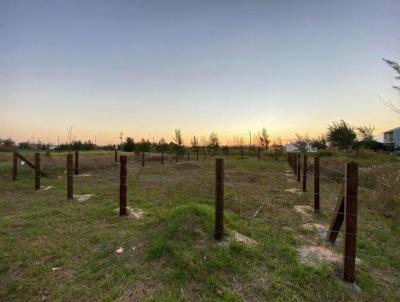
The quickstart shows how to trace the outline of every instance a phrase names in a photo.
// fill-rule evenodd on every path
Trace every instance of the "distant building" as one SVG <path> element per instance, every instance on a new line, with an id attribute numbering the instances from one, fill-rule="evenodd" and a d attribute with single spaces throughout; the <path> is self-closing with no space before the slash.
<path id="1" fill-rule="evenodd" d="M 288 152 L 299 152 L 299 150 L 295 144 L 291 143 L 285 145 L 285 151 Z M 317 148 L 313 147 L 309 144 L 307 144 L 306 148 L 306 152 L 317 152 Z"/>
<path id="2" fill-rule="evenodd" d="M 384 144 L 388 146 L 393 149 L 400 148 L 400 127 L 398 127 L 384 132 Z"/>

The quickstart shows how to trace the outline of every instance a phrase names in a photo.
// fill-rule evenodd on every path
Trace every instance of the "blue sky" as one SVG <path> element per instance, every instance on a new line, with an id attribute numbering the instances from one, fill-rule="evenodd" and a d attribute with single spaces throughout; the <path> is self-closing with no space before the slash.
<path id="1" fill-rule="evenodd" d="M 115 1 L 0 1 L 0 137 L 10 136 L 18 140 L 34 139 L 56 142 L 58 135 L 63 141 L 69 126 L 73 126 L 74 137 L 92 140 L 95 134 L 100 143 L 117 141 L 119 130 L 136 138 L 171 138 L 174 128 L 181 128 L 186 138 L 192 135 L 207 136 L 213 129 L 227 143 L 235 135 L 245 135 L 249 129 L 255 133 L 264 126 L 273 137 L 292 138 L 295 133 L 317 135 L 325 130 L 330 121 L 344 119 L 354 125 L 375 125 L 378 132 L 400 125 L 400 118 L 386 108 L 380 100 L 398 98 L 391 88 L 394 74 L 381 58 L 385 57 L 400 61 L 400 1 Z"/>

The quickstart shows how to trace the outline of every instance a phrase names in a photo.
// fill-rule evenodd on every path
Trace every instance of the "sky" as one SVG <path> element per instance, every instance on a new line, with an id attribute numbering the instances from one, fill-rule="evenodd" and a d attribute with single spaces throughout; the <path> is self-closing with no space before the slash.
<path id="1" fill-rule="evenodd" d="M 316 136 L 324 132 L 332 121 L 343 119 L 355 126 L 375 125 L 377 134 L 400 125 L 400 117 L 383 105 L 383 101 L 399 98 L 392 89 L 394 73 L 383 61 L 383 57 L 400 61 L 400 0 L 326 1 L 314 0 L 270 1 L 245 0 L 241 1 L 173 1 L 165 0 L 121 1 L 56 0 L 38 1 L 0 0 L 0 138 L 11 137 L 17 141 L 29 140 L 55 143 L 67 140 L 67 129 L 72 128 L 72 137 L 84 140 L 90 139 L 100 144 L 117 143 L 121 132 L 138 140 L 142 137 L 157 141 L 162 137 L 170 141 L 175 128 L 180 128 L 187 144 L 192 135 L 207 138 L 211 131 L 216 132 L 224 143 L 231 143 L 234 136 L 242 136 L 247 142 L 250 131 L 254 138 L 262 128 L 266 128 L 272 138 L 293 139 L 296 133 Z"/>

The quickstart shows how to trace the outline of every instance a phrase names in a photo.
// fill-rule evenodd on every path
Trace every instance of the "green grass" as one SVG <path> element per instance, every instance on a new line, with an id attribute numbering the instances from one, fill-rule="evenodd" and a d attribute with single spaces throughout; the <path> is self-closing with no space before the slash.
<path id="1" fill-rule="evenodd" d="M 225 233 L 237 231 L 254 239 L 259 244 L 249 245 L 234 242 L 224 245 L 218 244 L 213 240 L 214 217 L 214 161 L 210 159 L 178 164 L 170 160 L 164 167 L 154 160 L 142 169 L 138 161 L 130 160 L 128 168 L 128 206 L 145 210 L 144 218 L 120 217 L 113 210 L 118 207 L 119 166 L 113 162 L 113 153 L 86 152 L 81 154 L 83 172 L 92 176 L 75 178 L 75 194 L 96 194 L 84 203 L 66 200 L 66 181 L 64 172 L 65 154 L 42 155 L 43 169 L 48 168 L 50 176 L 42 179 L 42 185 L 54 185 L 52 190 L 34 192 L 33 173 L 27 166 L 20 168 L 17 182 L 11 181 L 11 153 L 0 153 L 0 301 L 115 301 L 280 301 L 345 301 L 352 300 L 375 301 L 398 301 L 400 297 L 400 230 L 398 216 L 383 214 L 385 209 L 375 206 L 378 201 L 399 211 L 400 194 L 395 187 L 391 194 L 383 195 L 377 179 L 360 179 L 359 231 L 357 245 L 357 256 L 361 261 L 356 267 L 356 282 L 362 289 L 362 295 L 356 295 L 343 287 L 339 275 L 341 264 L 324 264 L 314 267 L 301 263 L 296 249 L 309 241 L 318 242 L 314 232 L 302 230 L 303 218 L 293 210 L 293 205 L 312 205 L 312 180 L 308 185 L 308 192 L 300 195 L 284 192 L 288 188 L 301 187 L 292 177 L 284 176 L 288 166 L 282 157 L 278 162 L 266 157 L 261 161 L 233 158 L 225 161 Z M 337 164 L 336 169 L 346 160 L 357 160 L 362 168 L 371 167 L 383 175 L 392 175 L 400 169 L 399 161 L 383 155 L 349 155 L 324 156 L 321 160 Z M 328 224 L 335 201 L 331 194 L 338 191 L 339 183 L 327 182 L 321 185 L 321 214 L 312 216 L 315 223 Z M 125 252 L 119 255 L 114 251 L 121 246 Z M 361 173 L 360 177 L 378 177 Z M 262 206 L 257 216 L 252 215 Z M 341 250 L 341 244 L 333 249 Z"/>

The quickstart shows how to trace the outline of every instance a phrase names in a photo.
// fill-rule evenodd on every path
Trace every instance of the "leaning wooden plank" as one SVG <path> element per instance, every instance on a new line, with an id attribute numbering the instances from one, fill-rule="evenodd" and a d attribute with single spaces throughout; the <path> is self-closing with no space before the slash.
<path id="1" fill-rule="evenodd" d="M 24 156 L 17 152 L 18 153 L 16 153 L 18 157 L 22 160 L 29 166 L 33 169 L 36 169 L 34 164 L 24 157 Z M 42 176 L 47 177 L 47 175 L 43 172 L 40 170 L 41 177 Z"/>
<path id="2" fill-rule="evenodd" d="M 339 233 L 339 232 L 344 220 L 344 186 L 342 186 L 340 192 L 339 198 L 338 198 L 334 213 L 329 228 L 326 240 L 332 243 L 334 243 Z"/>

